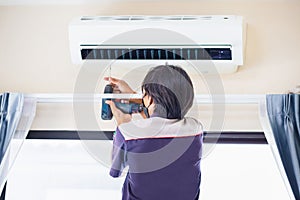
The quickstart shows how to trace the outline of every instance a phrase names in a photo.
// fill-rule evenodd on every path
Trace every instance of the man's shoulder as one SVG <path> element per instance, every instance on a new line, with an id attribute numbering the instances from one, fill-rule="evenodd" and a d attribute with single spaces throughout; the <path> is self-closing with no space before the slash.
<path id="1" fill-rule="evenodd" d="M 146 119 L 136 120 L 120 125 L 119 128 L 120 132 L 126 140 L 147 139 L 164 138 L 185 137 L 198 135 L 202 134 L 203 130 L 202 125 L 197 119 L 189 117 L 184 118 L 180 120 L 172 119 L 167 119 L 159 117 L 154 117 Z"/>

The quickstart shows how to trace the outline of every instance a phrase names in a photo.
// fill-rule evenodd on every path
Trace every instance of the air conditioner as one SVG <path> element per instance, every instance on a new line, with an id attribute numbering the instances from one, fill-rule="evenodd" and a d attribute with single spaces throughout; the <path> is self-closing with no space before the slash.
<path id="1" fill-rule="evenodd" d="M 216 71 L 220 73 L 231 73 L 237 71 L 238 67 L 243 65 L 243 52 L 245 39 L 243 21 L 241 16 L 85 16 L 73 20 L 69 26 L 69 38 L 72 62 L 75 64 L 80 64 L 91 61 L 111 61 L 125 64 L 136 63 L 152 63 L 162 64 L 166 62 L 177 65 L 178 64 L 188 62 L 199 68 L 202 73 L 208 73 Z"/>

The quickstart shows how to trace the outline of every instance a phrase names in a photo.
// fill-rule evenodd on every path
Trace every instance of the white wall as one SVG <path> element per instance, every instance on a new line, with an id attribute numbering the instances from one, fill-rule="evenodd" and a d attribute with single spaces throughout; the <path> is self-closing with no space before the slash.
<path id="1" fill-rule="evenodd" d="M 68 23 L 75 17 L 83 15 L 168 15 L 185 14 L 194 15 L 219 14 L 242 15 L 248 25 L 247 35 L 246 58 L 245 64 L 237 73 L 222 76 L 222 80 L 226 94 L 251 94 L 284 93 L 299 84 L 300 65 L 300 59 L 298 47 L 300 46 L 300 3 L 296 1 L 285 2 L 281 1 L 271 2 L 266 1 L 242 2 L 218 1 L 214 2 L 204 1 L 143 1 L 139 2 L 129 1 L 114 1 L 100 4 L 33 6 L 0 6 L 0 72 L 1 76 L 0 85 L 0 92 L 7 91 L 29 93 L 72 93 L 80 67 L 72 64 L 68 47 Z M 32 129 L 76 129 L 71 105 L 39 105 L 36 118 Z M 230 130 L 261 130 L 258 118 L 257 106 L 230 106 L 226 111 L 226 117 L 224 128 Z M 201 107 L 201 119 L 209 130 L 211 112 L 209 108 Z"/>

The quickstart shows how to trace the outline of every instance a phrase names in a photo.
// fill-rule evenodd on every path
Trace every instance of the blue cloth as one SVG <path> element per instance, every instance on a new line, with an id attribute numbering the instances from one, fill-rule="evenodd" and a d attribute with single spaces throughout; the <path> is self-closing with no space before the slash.
<path id="1" fill-rule="evenodd" d="M 24 98 L 22 94 L 14 93 L 2 93 L 4 94 L 0 94 L 0 165 L 1 163 L 3 158 L 11 141 L 11 140 L 16 129 L 20 119 L 23 106 L 23 104 Z"/>
<path id="2" fill-rule="evenodd" d="M 203 137 L 201 132 L 187 136 L 179 134 L 173 136 L 149 137 L 150 136 L 131 139 L 125 139 L 124 135 L 118 127 L 114 139 L 114 145 L 112 157 L 113 161 L 110 173 L 111 177 L 119 177 L 126 166 L 130 166 L 123 186 L 123 200 L 135 200 L 139 199 L 146 200 L 194 200 L 199 198 L 201 177 L 200 165 L 202 150 Z"/>
<path id="3" fill-rule="evenodd" d="M 275 94 L 273 95 L 267 95 L 267 109 L 271 127 L 281 159 L 283 165 L 295 198 L 296 200 L 300 200 L 300 94 Z"/>
<path id="4" fill-rule="evenodd" d="M 0 191 L 1 199 L 5 197 L 5 188 L 6 187 L 2 188 L 7 179 L 7 172 L 9 168 L 9 164 L 11 164 L 9 153 L 9 146 L 14 135 L 20 120 L 24 102 L 24 98 L 22 94 L 12 93 L 2 93 L 0 96 L 0 162 L 1 168 L 0 175 L 1 173 L 0 182 Z"/>

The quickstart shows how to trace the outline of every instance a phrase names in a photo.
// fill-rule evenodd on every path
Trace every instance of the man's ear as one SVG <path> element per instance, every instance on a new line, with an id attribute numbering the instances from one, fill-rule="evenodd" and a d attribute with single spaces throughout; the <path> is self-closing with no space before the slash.
<path id="1" fill-rule="evenodd" d="M 149 106 L 153 103 L 153 99 L 150 95 L 148 99 L 149 101 L 149 105 L 147 106 Z"/>

